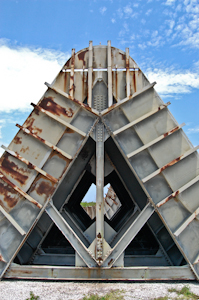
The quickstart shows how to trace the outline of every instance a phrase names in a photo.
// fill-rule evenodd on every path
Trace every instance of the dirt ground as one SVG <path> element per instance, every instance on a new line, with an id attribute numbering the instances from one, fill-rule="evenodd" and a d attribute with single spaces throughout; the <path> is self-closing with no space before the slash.
<path id="1" fill-rule="evenodd" d="M 30 298 L 30 291 L 32 291 L 35 296 L 39 296 L 39 300 L 65 300 L 63 299 L 72 300 L 78 300 L 82 299 L 86 295 L 93 294 L 104 295 L 112 290 L 123 290 L 124 299 L 127 300 L 133 299 L 138 300 L 144 299 L 146 300 L 167 296 L 171 299 L 176 297 L 176 293 L 169 293 L 168 290 L 170 288 L 180 289 L 184 286 L 189 286 L 190 290 L 194 293 L 199 295 L 199 283 L 195 281 L 183 282 L 148 282 L 143 283 L 135 282 L 130 282 L 126 283 L 120 282 L 114 282 L 110 283 L 104 282 L 69 282 L 35 281 L 12 280 L 2 280 L 0 283 L 0 300 L 24 300 Z"/>

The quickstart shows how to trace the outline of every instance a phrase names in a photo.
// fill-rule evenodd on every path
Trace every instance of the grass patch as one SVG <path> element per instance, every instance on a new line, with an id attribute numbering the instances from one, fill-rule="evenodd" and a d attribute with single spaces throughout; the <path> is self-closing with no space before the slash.
<path id="1" fill-rule="evenodd" d="M 123 294 L 122 296 L 123 291 L 115 290 L 113 291 L 112 291 L 103 296 L 100 296 L 96 294 L 92 294 L 88 296 L 83 296 L 85 297 L 81 300 L 124 300 Z"/>
<path id="2" fill-rule="evenodd" d="M 80 203 L 82 207 L 85 207 L 96 206 L 96 202 L 82 202 Z"/>
<path id="3" fill-rule="evenodd" d="M 184 286 L 181 290 L 178 290 L 174 288 L 168 289 L 169 292 L 174 292 L 179 296 L 181 297 L 178 299 L 184 299 L 182 300 L 190 299 L 195 300 L 199 299 L 199 295 L 197 295 L 190 291 L 190 288 L 188 286 Z"/>
<path id="4" fill-rule="evenodd" d="M 183 288 L 179 290 L 174 288 L 169 288 L 168 291 L 170 293 L 176 293 L 177 295 L 177 297 L 172 297 L 173 300 L 195 300 L 199 299 L 199 295 L 197 295 L 190 291 L 190 288 L 187 286 L 183 286 L 185 287 L 181 287 Z M 169 296 L 170 295 L 167 295 L 163 297 L 154 298 L 154 300 L 166 300 L 170 299 Z"/>
<path id="5" fill-rule="evenodd" d="M 31 290 L 30 293 L 30 298 L 25 299 L 28 300 L 39 300 L 39 296 L 34 295 L 34 294 Z"/>

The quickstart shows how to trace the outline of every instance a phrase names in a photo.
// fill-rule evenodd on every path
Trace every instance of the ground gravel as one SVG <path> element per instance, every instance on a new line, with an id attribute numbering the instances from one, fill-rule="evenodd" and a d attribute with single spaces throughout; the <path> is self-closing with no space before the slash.
<path id="1" fill-rule="evenodd" d="M 13 280 L 4 280 L 0 282 L 0 300 L 24 300 L 30 298 L 30 290 L 37 296 L 39 296 L 39 300 L 78 300 L 82 299 L 86 295 L 93 294 L 104 295 L 112 290 L 122 290 L 124 293 L 124 299 L 127 300 L 133 299 L 138 300 L 148 300 L 168 295 L 169 299 L 173 299 L 177 296 L 176 293 L 168 293 L 169 288 L 181 289 L 185 285 L 189 287 L 192 292 L 199 295 L 199 283 L 194 281 L 184 282 L 150 282 L 140 283 L 136 282 L 126 283 L 116 282 L 112 283 L 102 282 L 65 282 L 35 281 Z"/>

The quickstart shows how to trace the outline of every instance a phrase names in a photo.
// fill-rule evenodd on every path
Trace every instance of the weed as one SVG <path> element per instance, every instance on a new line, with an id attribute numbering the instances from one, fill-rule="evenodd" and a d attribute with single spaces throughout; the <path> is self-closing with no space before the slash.
<path id="1" fill-rule="evenodd" d="M 115 290 L 113 291 L 112 291 L 103 296 L 100 296 L 96 294 L 92 294 L 88 296 L 83 296 L 85 297 L 81 300 L 124 300 L 124 298 L 122 294 L 121 296 L 122 292 L 123 291 Z"/>
<path id="2" fill-rule="evenodd" d="M 30 293 L 30 298 L 25 299 L 28 300 L 39 300 L 39 296 L 35 296 L 33 292 L 31 290 Z"/>

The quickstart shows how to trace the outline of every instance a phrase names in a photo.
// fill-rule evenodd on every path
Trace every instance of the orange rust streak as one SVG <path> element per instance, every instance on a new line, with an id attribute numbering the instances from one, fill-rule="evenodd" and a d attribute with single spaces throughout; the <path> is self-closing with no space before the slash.
<path id="1" fill-rule="evenodd" d="M 42 181 L 36 189 L 35 189 L 38 194 L 39 195 L 40 195 L 44 194 L 48 196 L 52 194 L 53 188 L 54 190 L 53 186 L 51 186 L 48 182 Z"/>
<path id="2" fill-rule="evenodd" d="M 179 126 L 176 126 L 175 128 L 169 131 L 163 135 L 165 137 L 174 132 L 178 130 L 179 128 Z"/>
<path id="3" fill-rule="evenodd" d="M 17 186 L 10 181 L 10 180 L 6 178 L 4 174 L 0 172 L 0 175 L 1 179 L 9 185 L 15 190 L 25 197 L 27 200 L 27 196 L 32 199 L 28 199 L 28 200 L 39 208 L 42 208 L 42 205 L 40 204 L 35 200 L 27 194 Z"/>
<path id="4" fill-rule="evenodd" d="M 7 154 L 5 154 L 0 169 L 8 174 L 21 184 L 25 184 L 28 178 L 28 176 L 24 174 L 26 173 L 27 174 L 28 172 L 22 168 L 19 168 L 15 163 L 10 161 L 8 157 L 10 156 Z"/>
<path id="5" fill-rule="evenodd" d="M 181 160 L 182 155 L 180 156 L 169 163 L 161 168 L 160 171 L 160 173 L 164 170 L 173 165 L 179 161 Z"/>
<path id="6" fill-rule="evenodd" d="M 72 117 L 74 114 L 74 113 L 72 109 L 73 108 L 69 108 L 68 110 L 64 108 L 55 102 L 54 103 L 53 97 L 45 97 L 38 106 L 50 112 L 59 116 L 62 114 L 68 117 Z M 34 107 L 38 108 L 37 106 Z"/>
<path id="7" fill-rule="evenodd" d="M 25 127 L 29 130 L 36 134 L 40 134 L 42 131 L 43 130 L 35 126 L 33 126 L 33 124 L 35 120 L 34 118 L 28 118 L 24 124 L 24 128 Z"/>

